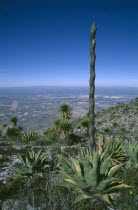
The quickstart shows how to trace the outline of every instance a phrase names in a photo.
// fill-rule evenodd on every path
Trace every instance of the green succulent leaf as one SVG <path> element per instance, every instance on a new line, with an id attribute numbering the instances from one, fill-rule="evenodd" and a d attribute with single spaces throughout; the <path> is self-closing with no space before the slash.
<path id="1" fill-rule="evenodd" d="M 121 182 L 120 183 L 116 183 L 116 186 L 111 187 L 103 192 L 105 193 L 109 193 L 114 192 L 119 189 L 126 188 L 133 188 L 133 186 L 130 186 Z"/>
<path id="2" fill-rule="evenodd" d="M 100 171 L 101 174 L 104 175 L 110 161 L 111 155 L 106 158 L 104 160 L 101 164 Z"/>
<path id="3" fill-rule="evenodd" d="M 115 174 L 117 170 L 123 166 L 125 164 L 120 164 L 122 165 L 118 165 L 111 167 L 111 168 L 108 173 L 109 178 L 110 178 Z"/>
<path id="4" fill-rule="evenodd" d="M 76 197 L 74 201 L 75 204 L 83 200 L 90 199 L 92 197 L 86 194 L 82 194 L 77 196 Z"/>
<path id="5" fill-rule="evenodd" d="M 27 158 L 26 156 L 26 166 L 29 168 L 33 168 L 33 166 L 29 160 L 28 156 Z"/>
<path id="6" fill-rule="evenodd" d="M 35 155 L 35 161 L 38 159 L 41 153 L 42 149 L 38 151 Z"/>
<path id="7" fill-rule="evenodd" d="M 21 161 L 24 166 L 26 165 L 24 159 L 23 161 L 23 157 L 19 154 L 18 155 Z"/>
<path id="8" fill-rule="evenodd" d="M 73 165 L 78 176 L 81 176 L 81 170 L 80 166 L 79 161 L 73 158 L 70 158 L 71 161 Z"/>
<path id="9" fill-rule="evenodd" d="M 109 195 L 107 194 L 102 195 L 98 196 L 100 197 L 100 199 L 109 204 L 112 204 L 109 198 Z"/>
<path id="10" fill-rule="evenodd" d="M 30 160 L 31 159 L 35 158 L 34 157 L 34 150 L 30 151 L 28 151 L 29 153 Z"/>

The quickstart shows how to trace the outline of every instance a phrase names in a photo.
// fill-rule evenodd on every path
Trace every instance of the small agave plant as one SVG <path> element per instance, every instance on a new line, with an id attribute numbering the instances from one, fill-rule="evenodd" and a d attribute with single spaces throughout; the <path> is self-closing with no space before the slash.
<path id="1" fill-rule="evenodd" d="M 87 148 L 86 150 L 81 152 L 81 154 L 80 161 L 71 157 L 69 159 L 62 163 L 62 165 L 60 169 L 60 176 L 62 177 L 63 181 L 61 185 L 66 187 L 70 187 L 75 191 L 77 195 L 75 200 L 74 203 L 77 203 L 81 201 L 86 199 L 90 199 L 92 201 L 99 200 L 105 202 L 105 204 L 110 205 L 112 204 L 112 193 L 121 188 L 127 188 L 131 187 L 121 182 L 118 182 L 116 178 L 114 176 L 117 171 L 122 165 L 122 164 L 114 166 L 111 165 L 110 162 L 111 155 L 107 156 L 106 151 L 99 156 L 98 155 L 98 151 L 94 149 L 91 153 L 91 149 Z"/>
<path id="2" fill-rule="evenodd" d="M 41 154 L 41 151 L 43 150 L 39 150 L 36 154 L 34 151 L 35 150 L 30 150 L 32 151 L 28 151 L 27 156 L 24 157 L 24 156 L 19 155 L 19 157 L 21 161 L 21 165 L 16 166 L 12 167 L 18 174 L 25 175 L 30 177 L 31 176 L 40 175 L 38 176 L 43 176 L 43 170 L 49 168 L 50 166 L 45 163 L 45 161 L 48 157 L 49 156 L 45 156 Z"/>
<path id="3" fill-rule="evenodd" d="M 22 135 L 22 139 L 28 143 L 37 139 L 38 138 L 38 134 L 37 133 L 32 131 L 28 131 L 28 132 Z"/>

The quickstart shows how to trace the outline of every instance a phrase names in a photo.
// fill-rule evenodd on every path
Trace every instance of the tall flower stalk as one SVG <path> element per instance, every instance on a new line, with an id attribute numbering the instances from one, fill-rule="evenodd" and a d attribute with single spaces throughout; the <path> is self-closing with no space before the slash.
<path id="1" fill-rule="evenodd" d="M 95 38 L 97 29 L 95 22 L 92 26 L 90 34 L 90 78 L 89 83 L 90 87 L 89 98 L 89 144 L 92 149 L 94 149 L 96 145 L 95 142 L 95 135 L 94 118 L 95 101 L 94 97 L 95 89 L 95 64 L 96 56 L 95 52 L 96 42 Z"/>

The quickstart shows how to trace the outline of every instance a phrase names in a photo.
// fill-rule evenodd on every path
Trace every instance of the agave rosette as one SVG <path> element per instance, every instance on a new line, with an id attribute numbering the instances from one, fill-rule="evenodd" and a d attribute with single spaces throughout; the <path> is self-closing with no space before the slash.
<path id="1" fill-rule="evenodd" d="M 27 156 L 19 155 L 19 157 L 21 161 L 21 165 L 16 166 L 12 167 L 18 174 L 30 176 L 38 175 L 43 176 L 43 173 L 42 173 L 44 169 L 49 168 L 49 165 L 46 164 L 45 161 L 48 157 L 49 156 L 45 156 L 41 154 L 42 150 L 40 150 L 36 153 L 35 154 L 34 150 L 30 150 L 32 151 L 28 151 Z"/>
<path id="2" fill-rule="evenodd" d="M 61 169 L 60 174 L 63 180 L 62 186 L 69 187 L 73 188 L 77 195 L 75 200 L 74 202 L 76 203 L 82 200 L 87 199 L 95 199 L 103 201 L 109 204 L 112 204 L 111 197 L 112 193 L 121 188 L 129 188 L 131 187 L 121 182 L 118 182 L 116 178 L 114 176 L 116 172 L 122 165 L 122 164 L 114 166 L 111 165 L 110 162 L 111 155 L 107 156 L 106 155 L 106 151 L 103 152 L 101 156 L 98 156 L 98 154 L 97 150 L 94 150 L 92 154 L 91 150 L 88 148 L 84 151 L 82 151 L 80 161 L 71 157 L 67 160 L 65 162 L 61 167 Z"/>

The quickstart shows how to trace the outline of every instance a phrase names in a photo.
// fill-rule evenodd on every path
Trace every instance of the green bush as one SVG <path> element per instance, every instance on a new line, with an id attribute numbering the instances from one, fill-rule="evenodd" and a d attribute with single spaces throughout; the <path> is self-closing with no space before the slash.
<path id="1" fill-rule="evenodd" d="M 45 137 L 51 139 L 52 141 L 56 141 L 59 137 L 59 133 L 57 132 L 55 128 L 49 128 L 45 130 L 43 134 Z"/>
<path id="2" fill-rule="evenodd" d="M 109 131 L 110 131 L 108 127 L 105 127 L 103 128 L 104 132 L 109 133 Z"/>
<path id="3" fill-rule="evenodd" d="M 100 126 L 102 123 L 101 121 L 97 121 L 96 125 Z"/>
<path id="4" fill-rule="evenodd" d="M 57 142 L 59 140 L 55 139 L 51 139 L 50 137 L 46 137 L 42 136 L 36 139 L 36 140 L 31 143 L 34 145 L 51 145 Z"/>
<path id="5" fill-rule="evenodd" d="M 21 130 L 19 128 L 15 127 L 8 127 L 8 125 L 5 129 L 5 137 L 11 140 L 13 140 L 17 139 L 17 136 L 18 138 L 21 134 Z"/>
<path id="6" fill-rule="evenodd" d="M 82 138 L 80 135 L 73 133 L 69 135 L 68 138 L 68 143 L 69 145 L 73 145 L 79 143 L 80 143 L 80 142 Z"/>
<path id="7" fill-rule="evenodd" d="M 89 120 L 86 116 L 82 121 L 81 119 L 81 124 L 84 129 L 88 130 L 89 124 Z"/>
<path id="8" fill-rule="evenodd" d="M 118 123 L 114 121 L 112 124 L 115 128 L 116 127 L 118 126 Z"/>
<path id="9" fill-rule="evenodd" d="M 76 127 L 77 129 L 81 129 L 81 125 L 77 125 Z"/>
<path id="10" fill-rule="evenodd" d="M 122 126 L 121 129 L 121 131 L 125 131 L 126 130 L 124 126 Z"/>

